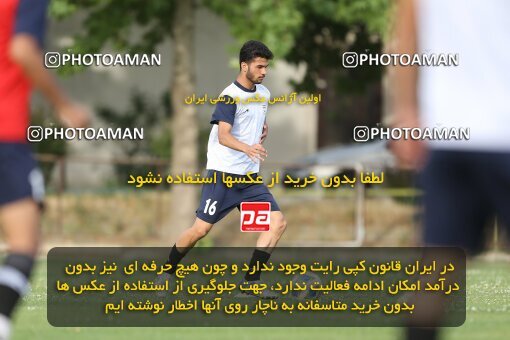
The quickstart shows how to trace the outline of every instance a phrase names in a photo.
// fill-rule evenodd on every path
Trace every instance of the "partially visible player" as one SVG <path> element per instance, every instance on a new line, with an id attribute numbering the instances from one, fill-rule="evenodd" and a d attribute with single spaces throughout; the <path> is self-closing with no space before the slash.
<path id="1" fill-rule="evenodd" d="M 507 15 L 510 11 L 510 2 L 503 0 L 495 0 L 488 3 L 482 0 L 399 0 L 396 21 L 396 45 L 392 52 L 402 54 L 429 53 L 459 53 L 459 65 L 455 67 L 417 67 L 401 66 L 394 69 L 394 100 L 395 127 L 423 127 L 470 128 L 470 140 L 440 140 L 427 142 L 407 140 L 401 140 L 393 143 L 392 147 L 401 164 L 421 170 L 421 179 L 424 190 L 424 226 L 423 243 L 430 246 L 456 246 L 464 248 L 469 255 L 484 249 L 484 227 L 496 214 L 510 232 L 510 137 L 510 103 L 507 98 L 510 91 L 510 70 L 505 66 L 510 50 L 509 45 L 500 43 L 507 40 L 510 32 Z M 410 328 L 406 332 L 407 339 L 435 339 L 439 336 L 436 328 Z M 443 314 L 440 307 L 429 310 L 429 316 L 436 319 Z"/>
<path id="2" fill-rule="evenodd" d="M 262 144 L 267 135 L 268 128 L 265 120 L 270 94 L 267 88 L 261 84 L 267 73 L 269 61 L 273 58 L 273 54 L 263 43 L 256 41 L 248 41 L 241 48 L 239 57 L 240 71 L 235 81 L 223 90 L 220 96 L 228 99 L 217 104 L 211 120 L 212 127 L 208 143 L 207 164 L 208 176 L 216 175 L 217 180 L 215 184 L 204 184 L 194 224 L 182 233 L 171 250 L 167 264 L 172 264 L 172 269 L 162 278 L 168 280 L 175 272 L 176 266 L 190 249 L 211 230 L 214 225 L 242 202 L 271 202 L 270 231 L 261 233 L 249 264 L 250 268 L 254 268 L 257 263 L 262 264 L 269 260 L 272 249 L 276 246 L 286 227 L 286 222 L 276 202 L 266 186 L 262 184 L 236 184 L 230 189 L 222 181 L 222 174 L 225 173 L 236 178 L 243 178 L 249 173 L 257 174 L 260 164 L 268 154 Z M 245 275 L 245 280 L 251 282 L 260 281 L 260 271 L 253 270 L 253 273 Z M 266 101 L 245 104 L 247 98 L 258 96 Z M 266 289 L 259 297 L 264 298 L 277 298 L 275 294 Z M 239 103 L 234 103 L 235 99 L 240 99 Z"/>
<path id="3" fill-rule="evenodd" d="M 51 75 L 43 65 L 42 45 L 46 20 L 47 0 L 0 0 L 0 225 L 5 235 L 8 251 L 5 261 L 0 267 L 0 340 L 9 339 L 11 317 L 17 303 L 26 292 L 39 242 L 40 226 L 40 207 L 44 194 L 43 178 L 31 153 L 26 136 L 29 123 L 29 103 L 32 87 L 39 89 L 53 106 L 59 119 L 68 127 L 81 127 L 86 125 L 89 116 L 87 110 L 75 104 L 59 89 Z"/>

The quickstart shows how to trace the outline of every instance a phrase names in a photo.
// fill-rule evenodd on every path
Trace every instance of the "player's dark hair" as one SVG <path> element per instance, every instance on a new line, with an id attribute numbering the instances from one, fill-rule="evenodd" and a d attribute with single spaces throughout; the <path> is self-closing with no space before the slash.
<path id="1" fill-rule="evenodd" d="M 259 41 L 251 40 L 246 42 L 245 42 L 241 48 L 239 55 L 239 64 L 241 68 L 241 62 L 248 62 L 258 57 L 264 58 L 270 60 L 273 58 L 273 54 L 266 45 Z"/>

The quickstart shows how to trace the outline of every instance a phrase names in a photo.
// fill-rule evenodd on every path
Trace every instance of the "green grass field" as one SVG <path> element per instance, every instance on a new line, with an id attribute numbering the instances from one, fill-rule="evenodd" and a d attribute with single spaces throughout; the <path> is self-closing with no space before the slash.
<path id="1" fill-rule="evenodd" d="M 83 328 L 58 328 L 48 325 L 46 311 L 46 262 L 40 262 L 32 281 L 32 291 L 24 300 L 16 315 L 13 339 L 71 339 L 75 340 L 88 339 L 206 339 L 238 340 L 245 339 L 308 339 L 312 338 L 329 339 L 401 339 L 401 330 L 394 328 L 209 328 Z M 510 262 L 496 262 L 492 263 L 479 261 L 468 263 L 467 280 L 467 319 L 462 327 L 444 329 L 442 339 L 457 339 L 461 340 L 478 339 L 508 339 L 510 332 Z"/>

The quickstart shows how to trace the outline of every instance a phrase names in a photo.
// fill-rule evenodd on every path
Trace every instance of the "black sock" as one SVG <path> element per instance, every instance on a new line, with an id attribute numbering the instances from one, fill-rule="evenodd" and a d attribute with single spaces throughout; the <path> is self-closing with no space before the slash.
<path id="1" fill-rule="evenodd" d="M 251 259 L 249 265 L 250 270 L 245 274 L 245 280 L 249 281 L 253 281 L 260 280 L 262 264 L 266 264 L 269 259 L 271 254 L 261 250 L 257 249 L 254 250 L 254 251 Z M 258 270 L 256 270 L 252 269 L 257 267 L 257 263 L 259 263 L 258 268 Z"/>
<path id="2" fill-rule="evenodd" d="M 434 340 L 438 339 L 438 330 L 437 328 L 433 328 L 411 327 L 407 327 L 406 330 L 406 339 L 409 340 Z"/>
<path id="3" fill-rule="evenodd" d="M 23 296 L 28 285 L 28 281 L 34 262 L 32 257 L 22 254 L 9 254 L 6 259 L 3 266 L 0 269 L 0 314 L 10 317 L 20 297 Z"/>
<path id="4" fill-rule="evenodd" d="M 10 318 L 13 311 L 21 295 L 15 290 L 0 283 L 0 314 Z M 1 273 L 1 268 L 0 271 Z"/>
<path id="5" fill-rule="evenodd" d="M 164 271 L 169 274 L 173 274 L 177 271 L 177 266 L 180 262 L 185 256 L 187 252 L 182 253 L 178 251 L 176 245 L 174 245 L 171 250 L 167 261 L 166 264 L 170 264 L 172 266 L 170 270 Z"/>

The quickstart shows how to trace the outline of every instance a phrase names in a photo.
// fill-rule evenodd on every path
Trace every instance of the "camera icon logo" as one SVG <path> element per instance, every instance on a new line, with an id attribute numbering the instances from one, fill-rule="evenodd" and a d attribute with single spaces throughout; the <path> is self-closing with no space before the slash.
<path id="1" fill-rule="evenodd" d="M 41 142 L 43 139 L 43 128 L 40 126 L 29 126 L 27 130 L 27 137 L 28 141 L 33 142 Z"/>
<path id="2" fill-rule="evenodd" d="M 57 68 L 61 66 L 61 57 L 60 53 L 56 52 L 48 52 L 45 54 L 44 63 L 46 68 Z"/>
<path id="3" fill-rule="evenodd" d="M 365 126 L 356 126 L 354 129 L 354 135 L 353 137 L 355 142 L 366 142 L 370 139 L 369 132 L 369 127 Z"/>
<path id="4" fill-rule="evenodd" d="M 342 63 L 344 68 L 354 68 L 358 66 L 358 54 L 355 52 L 344 52 L 342 56 Z"/>

